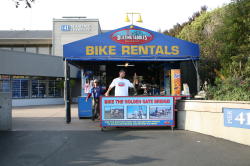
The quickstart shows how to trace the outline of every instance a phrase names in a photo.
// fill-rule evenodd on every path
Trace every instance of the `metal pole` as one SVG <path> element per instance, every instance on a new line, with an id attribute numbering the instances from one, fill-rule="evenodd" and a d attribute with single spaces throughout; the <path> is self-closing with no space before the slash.
<path id="1" fill-rule="evenodd" d="M 84 96 L 84 86 L 86 82 L 85 78 L 84 77 L 84 71 L 85 70 L 81 69 L 81 96 Z"/>
<path id="2" fill-rule="evenodd" d="M 65 97 L 64 96 L 65 100 L 65 104 L 66 116 L 66 123 L 70 123 L 71 121 L 71 112 L 70 97 L 70 68 L 68 63 L 66 59 L 65 61 L 65 87 L 64 85 L 65 89 L 64 87 Z"/>
<path id="3" fill-rule="evenodd" d="M 135 13 L 132 13 L 132 26 L 133 24 L 133 14 Z"/>
<path id="4" fill-rule="evenodd" d="M 196 72 L 197 82 L 197 94 L 200 90 L 200 78 L 199 74 L 198 61 L 195 61 Z"/>

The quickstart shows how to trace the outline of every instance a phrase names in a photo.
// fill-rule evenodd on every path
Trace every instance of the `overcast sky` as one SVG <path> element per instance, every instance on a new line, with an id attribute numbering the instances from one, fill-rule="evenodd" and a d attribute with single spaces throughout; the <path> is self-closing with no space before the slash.
<path id="1" fill-rule="evenodd" d="M 124 21 L 126 11 L 127 12 L 138 12 L 142 13 L 143 23 L 135 23 L 136 25 L 156 31 L 160 29 L 165 30 L 171 28 L 174 24 L 183 22 L 188 20 L 188 17 L 192 16 L 193 13 L 199 10 L 201 6 L 206 5 L 209 10 L 219 7 L 230 2 L 230 0 L 36 0 L 32 9 L 25 9 L 24 7 L 16 8 L 13 0 L 0 0 L 0 21 L 1 19 L 0 30 L 11 30 L 9 29 L 18 30 L 52 30 L 52 18 L 60 18 L 63 16 L 86 16 L 89 18 L 98 18 L 100 21 L 101 29 L 106 30 L 112 30 L 129 24 Z"/>

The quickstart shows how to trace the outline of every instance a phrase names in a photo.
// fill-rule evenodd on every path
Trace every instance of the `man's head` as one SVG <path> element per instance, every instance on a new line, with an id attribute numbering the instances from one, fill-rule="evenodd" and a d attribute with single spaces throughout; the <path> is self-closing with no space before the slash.
<path id="1" fill-rule="evenodd" d="M 119 76 L 120 78 L 124 78 L 125 76 L 125 72 L 122 68 L 119 72 Z"/>
<path id="2" fill-rule="evenodd" d="M 97 86 L 99 84 L 99 80 L 95 79 L 94 82 L 94 86 Z"/>

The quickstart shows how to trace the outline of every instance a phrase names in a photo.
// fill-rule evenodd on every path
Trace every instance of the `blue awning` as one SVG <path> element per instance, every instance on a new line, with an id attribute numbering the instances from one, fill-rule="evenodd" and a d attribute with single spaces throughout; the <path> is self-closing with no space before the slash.
<path id="1" fill-rule="evenodd" d="M 63 45 L 63 55 L 66 60 L 77 61 L 174 61 L 195 60 L 199 60 L 199 45 L 183 40 L 152 31 L 136 26 L 132 26 L 130 25 L 111 31 L 91 37 L 80 40 L 70 43 Z"/>

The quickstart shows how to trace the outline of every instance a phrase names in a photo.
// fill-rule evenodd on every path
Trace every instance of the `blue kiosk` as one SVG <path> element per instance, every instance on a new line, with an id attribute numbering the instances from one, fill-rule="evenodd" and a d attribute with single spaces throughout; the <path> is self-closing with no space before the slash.
<path id="1" fill-rule="evenodd" d="M 71 120 L 70 112 L 69 77 L 70 79 L 68 63 L 81 68 L 82 94 L 78 99 L 79 117 L 89 117 L 92 115 L 91 110 L 91 101 L 86 102 L 85 100 L 86 94 L 91 86 L 91 80 L 95 78 L 99 79 L 104 87 L 108 87 L 113 78 L 115 78 L 120 68 L 125 68 L 127 71 L 129 79 L 136 79 L 140 84 L 140 96 L 147 97 L 158 96 L 181 96 L 183 88 L 182 83 L 189 84 L 190 94 L 196 93 L 199 89 L 199 79 L 197 63 L 200 57 L 199 50 L 199 45 L 193 43 L 156 32 L 134 25 L 130 25 L 121 28 L 63 45 L 63 55 L 65 63 L 65 76 L 66 84 L 65 89 L 66 93 L 66 119 L 69 124 Z M 118 119 L 122 121 L 128 120 L 129 115 L 126 115 L 126 109 L 123 110 L 125 119 Z M 147 113 L 146 119 L 150 121 L 150 113 Z M 101 120 L 105 121 L 104 113 Z M 93 73 L 89 75 L 88 73 Z"/>

